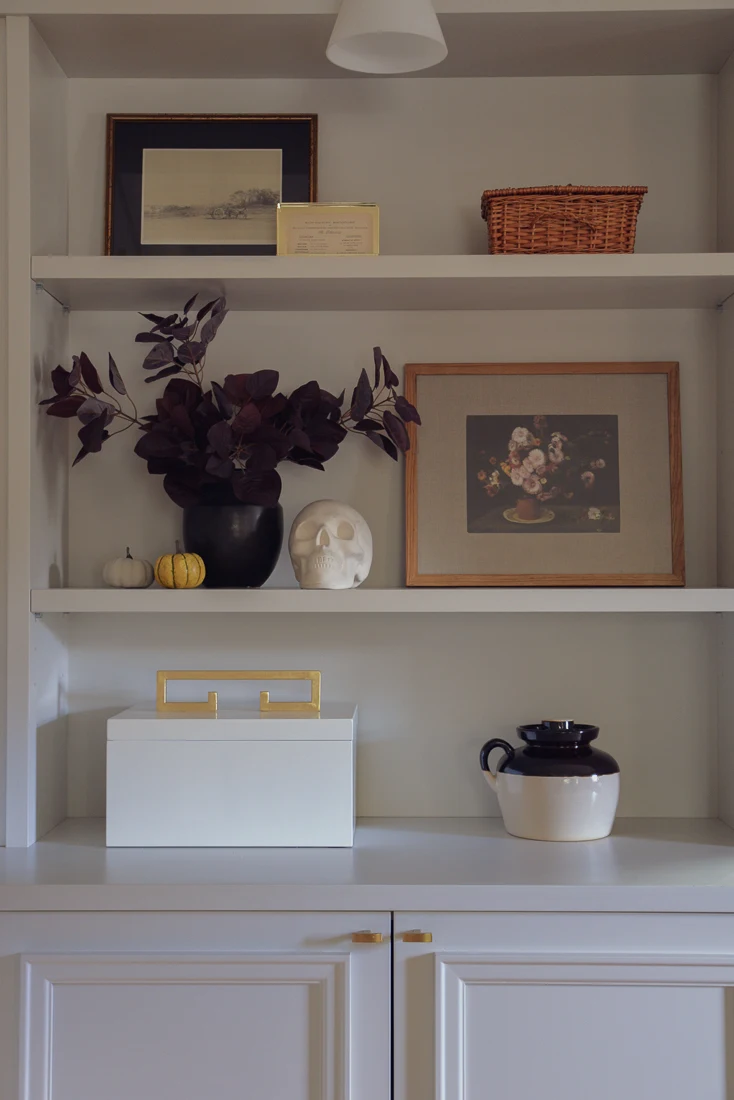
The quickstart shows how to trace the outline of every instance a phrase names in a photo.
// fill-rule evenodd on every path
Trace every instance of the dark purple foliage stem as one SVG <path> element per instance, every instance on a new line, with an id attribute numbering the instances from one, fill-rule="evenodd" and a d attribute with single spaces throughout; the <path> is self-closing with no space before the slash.
<path id="1" fill-rule="evenodd" d="M 143 314 L 153 327 L 137 336 L 135 341 L 149 346 L 142 368 L 149 373 L 146 382 L 169 378 L 153 415 L 141 418 L 112 357 L 108 365 L 113 394 L 104 388 L 96 368 L 84 353 L 77 357 L 70 372 L 59 366 L 52 373 L 54 394 L 42 402 L 49 415 L 65 418 L 79 416 L 81 447 L 74 464 L 98 449 L 110 438 L 137 426 L 140 434 L 134 449 L 152 474 L 163 475 L 165 492 L 180 506 L 197 503 L 251 503 L 269 506 L 278 503 L 282 484 L 276 468 L 284 461 L 319 469 L 336 454 L 347 433 L 364 435 L 394 460 L 410 448 L 409 426 L 421 424 L 417 411 L 397 390 L 398 380 L 379 348 L 374 348 L 374 385 L 362 370 L 349 407 L 344 409 L 344 392 L 338 397 L 311 381 L 286 395 L 278 391 L 279 372 L 268 370 L 226 376 L 223 384 L 204 390 L 207 352 L 227 314 L 224 297 L 207 303 L 189 320 L 197 296 L 188 301 L 181 315 Z M 132 411 L 124 410 L 118 394 L 126 397 Z M 107 430 L 114 420 L 123 425 L 112 431 Z"/>

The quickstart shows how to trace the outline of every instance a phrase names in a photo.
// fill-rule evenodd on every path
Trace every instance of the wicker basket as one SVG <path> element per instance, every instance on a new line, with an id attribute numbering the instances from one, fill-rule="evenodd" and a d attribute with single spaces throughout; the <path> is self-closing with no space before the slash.
<path id="1" fill-rule="evenodd" d="M 490 190 L 484 192 L 482 199 L 482 216 L 488 223 L 489 251 L 496 254 L 584 253 L 630 253 L 634 251 L 637 218 L 647 187 L 580 187 L 569 185 L 530 188 Z"/>

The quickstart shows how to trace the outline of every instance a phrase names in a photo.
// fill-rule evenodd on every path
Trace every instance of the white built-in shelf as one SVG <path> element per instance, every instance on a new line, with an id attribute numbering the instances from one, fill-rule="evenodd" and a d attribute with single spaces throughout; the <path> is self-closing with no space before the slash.
<path id="1" fill-rule="evenodd" d="M 734 611 L 734 589 L 692 588 L 412 588 L 378 589 L 362 588 L 344 591 L 315 591 L 267 588 L 257 589 L 221 589 L 169 590 L 154 588 L 143 590 L 103 588 L 95 589 L 34 589 L 31 594 L 31 610 L 35 613 L 268 613 L 552 613 L 575 612 L 613 613 L 702 613 Z"/>
<path id="2" fill-rule="evenodd" d="M 3 11 L 32 13 L 38 28 L 68 76 L 88 77 L 223 78 L 287 77 L 292 79 L 355 76 L 330 64 L 324 54 L 338 5 L 335 0 L 163 0 L 5 0 Z M 423 74 L 429 77 L 603 75 L 719 72 L 734 47 L 734 11 L 730 0 L 438 0 L 437 7 L 449 50 L 446 61 Z"/>
<path id="3" fill-rule="evenodd" d="M 619 819 L 610 838 L 588 843 L 554 844 L 523 841 L 507 836 L 497 818 L 372 818 L 359 821 L 354 849 L 105 849 L 104 821 L 91 819 L 68 820 L 30 849 L 0 849 L 0 912 L 44 910 L 259 910 L 556 911 L 734 912 L 734 832 L 719 821 L 704 819 Z"/>
<path id="4" fill-rule="evenodd" d="M 65 256 L 35 257 L 32 266 L 33 279 L 67 307 L 80 310 L 128 310 L 177 309 L 194 292 L 226 294 L 231 308 L 242 310 L 433 310 L 578 309 L 638 308 L 713 308 L 734 293 L 734 253 L 685 253 L 677 254 L 502 256 L 497 255 L 340 257 L 134 257 Z"/>

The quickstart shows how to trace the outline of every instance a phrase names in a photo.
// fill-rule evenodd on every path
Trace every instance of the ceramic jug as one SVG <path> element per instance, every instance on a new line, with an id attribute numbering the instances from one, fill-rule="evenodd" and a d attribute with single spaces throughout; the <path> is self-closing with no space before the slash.
<path id="1" fill-rule="evenodd" d="M 526 745 L 518 749 L 501 739 L 491 739 L 481 749 L 480 763 L 488 784 L 497 793 L 506 832 L 521 838 L 548 841 L 581 841 L 604 838 L 611 831 L 618 803 L 620 782 L 619 766 L 611 756 L 589 744 L 599 735 L 598 727 L 566 720 L 558 721 L 545 720 L 539 723 L 517 727 L 517 732 Z M 490 769 L 489 757 L 495 748 L 505 751 L 494 775 Z"/>

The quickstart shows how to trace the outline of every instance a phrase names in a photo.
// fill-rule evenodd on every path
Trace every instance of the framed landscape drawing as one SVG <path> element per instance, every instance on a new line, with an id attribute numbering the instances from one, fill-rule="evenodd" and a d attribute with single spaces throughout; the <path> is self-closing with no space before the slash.
<path id="1" fill-rule="evenodd" d="M 685 584 L 679 384 L 677 363 L 573 363 L 565 364 L 439 364 L 406 366 L 406 397 L 421 411 L 422 427 L 409 426 L 412 438 L 406 466 L 406 525 L 407 585 L 414 586 L 668 586 Z"/>
<path id="2" fill-rule="evenodd" d="M 276 208 L 279 202 L 315 202 L 317 181 L 317 117 L 313 115 L 180 115 L 109 115 L 107 122 L 107 193 L 105 238 L 107 255 L 146 254 L 276 254 Z"/>

